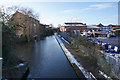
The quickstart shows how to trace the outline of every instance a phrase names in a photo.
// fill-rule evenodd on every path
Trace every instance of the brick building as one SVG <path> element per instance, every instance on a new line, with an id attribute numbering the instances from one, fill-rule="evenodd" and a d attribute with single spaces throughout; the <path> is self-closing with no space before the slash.
<path id="1" fill-rule="evenodd" d="M 66 23 L 62 26 L 60 27 L 60 31 L 65 32 L 72 32 L 76 34 L 81 34 L 79 33 L 85 31 L 89 31 L 92 30 L 90 31 L 95 30 L 99 30 L 99 27 L 95 26 L 89 26 L 85 24 L 81 23 L 73 22 L 75 23 L 70 22 L 72 23 Z"/>
<path id="2" fill-rule="evenodd" d="M 16 31 L 16 35 L 18 35 L 18 37 L 23 38 L 25 40 L 29 41 L 34 40 L 35 34 L 38 40 L 39 39 L 41 34 L 40 32 L 43 32 L 41 30 L 42 26 L 41 26 L 39 21 L 34 18 L 30 17 L 27 15 L 21 13 L 17 11 L 15 14 L 14 13 L 11 19 L 13 20 L 10 22 L 14 23 L 18 23 L 16 24 L 21 25 L 21 27 L 17 27 L 19 30 Z"/>
<path id="3" fill-rule="evenodd" d="M 87 26 L 85 24 L 81 23 L 75 23 L 77 22 L 73 23 L 72 22 L 70 23 L 66 23 L 62 26 L 60 27 L 60 31 L 67 31 L 80 30 L 86 30 Z"/>
<path id="4" fill-rule="evenodd" d="M 105 26 L 104 25 L 100 23 L 101 24 L 95 25 L 99 27 L 101 31 L 115 31 L 119 29 L 120 29 L 120 25 L 112 25 L 112 24 Z"/>

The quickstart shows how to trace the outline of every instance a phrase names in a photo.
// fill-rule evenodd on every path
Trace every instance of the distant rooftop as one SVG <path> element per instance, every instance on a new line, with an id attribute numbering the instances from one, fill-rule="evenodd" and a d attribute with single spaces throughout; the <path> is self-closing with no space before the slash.
<path id="1" fill-rule="evenodd" d="M 63 26 L 70 26 L 68 27 L 73 26 L 83 26 L 87 25 L 80 22 L 65 22 Z"/>
<path id="2" fill-rule="evenodd" d="M 67 26 L 65 27 L 69 26 L 67 27 L 73 26 L 77 26 L 75 27 L 80 26 L 87 26 L 83 24 L 65 24 L 62 26 Z"/>
<path id="3" fill-rule="evenodd" d="M 65 22 L 65 24 L 82 24 L 84 23 L 78 22 Z"/>
<path id="4" fill-rule="evenodd" d="M 99 27 L 91 25 L 87 25 L 87 28 L 99 28 Z"/>

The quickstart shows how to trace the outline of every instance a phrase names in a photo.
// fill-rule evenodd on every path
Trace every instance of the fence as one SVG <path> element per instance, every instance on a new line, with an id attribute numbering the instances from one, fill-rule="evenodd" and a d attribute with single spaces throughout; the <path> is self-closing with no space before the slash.
<path id="1" fill-rule="evenodd" d="M 64 36 L 64 40 L 65 39 L 69 42 L 71 43 L 73 40 L 70 36 L 65 33 L 61 32 L 59 33 L 63 38 Z"/>

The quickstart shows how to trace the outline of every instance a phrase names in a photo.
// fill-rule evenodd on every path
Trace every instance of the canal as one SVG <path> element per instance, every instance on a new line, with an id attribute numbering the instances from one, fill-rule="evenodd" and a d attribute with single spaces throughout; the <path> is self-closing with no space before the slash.
<path id="1" fill-rule="evenodd" d="M 35 42 L 34 47 L 35 47 L 33 51 L 34 51 L 34 54 L 30 64 L 30 75 L 29 73 L 28 78 L 77 78 L 77 76 L 73 68 L 70 64 L 63 52 L 56 39 L 55 40 L 55 36 L 48 36 L 50 37 L 46 37 L 44 40 L 36 41 Z"/>

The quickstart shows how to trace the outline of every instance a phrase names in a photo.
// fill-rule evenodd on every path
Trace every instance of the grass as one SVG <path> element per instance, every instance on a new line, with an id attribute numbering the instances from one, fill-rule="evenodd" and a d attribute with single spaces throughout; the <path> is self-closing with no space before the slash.
<path id="1" fill-rule="evenodd" d="M 97 67 L 97 63 L 94 59 L 90 57 L 86 54 L 82 52 L 81 52 L 79 48 L 75 47 L 75 45 L 71 44 L 70 45 L 73 49 L 76 53 L 77 51 L 77 53 L 79 56 L 79 58 L 83 59 L 85 62 L 91 64 L 89 65 L 93 65 Z"/>
<path id="2" fill-rule="evenodd" d="M 96 50 L 104 50 L 105 48 L 99 45 L 94 44 L 96 43 L 91 42 L 84 38 L 82 39 L 81 37 L 79 38 L 74 37 L 74 38 L 76 42 L 76 43 L 73 44 L 70 44 L 70 45 L 74 50 L 75 51 L 78 53 L 79 53 L 79 57 L 83 59 L 83 61 L 84 59 L 86 63 L 88 63 L 93 66 L 99 68 L 99 70 L 103 71 L 105 73 L 112 78 L 116 80 L 117 79 L 113 73 L 112 74 L 111 68 L 109 64 L 105 58 L 104 56 L 100 55 L 100 53 Z M 81 45 L 87 48 L 87 50 L 89 53 L 90 54 L 86 54 L 82 52 L 81 51 L 80 49 L 76 47 L 76 44 L 77 43 L 78 46 Z M 99 61 L 101 62 L 99 66 L 98 64 L 98 60 Z M 94 49 L 94 53 L 93 51 Z M 93 56 L 90 56 L 91 55 Z"/>
<path id="3" fill-rule="evenodd" d="M 99 66 L 97 60 L 94 59 L 88 55 L 80 51 L 80 49 L 76 47 L 75 46 L 74 44 L 70 44 L 70 45 L 73 49 L 79 56 L 80 59 L 81 57 L 81 60 L 84 60 L 84 63 L 87 63 L 82 65 L 86 67 L 87 66 L 88 67 L 92 67 L 92 66 L 99 69 L 100 70 L 105 73 L 109 76 L 114 80 L 119 80 L 111 73 L 110 66 L 106 61 L 106 60 L 103 56 L 99 55 L 99 59 L 100 58 L 103 65 L 101 66 L 100 64 Z M 86 65 L 86 64 L 87 64 L 88 65 Z"/>
<path id="4" fill-rule="evenodd" d="M 116 79 L 115 75 L 112 71 L 111 65 L 109 64 L 103 54 L 103 57 L 102 54 L 97 51 L 100 50 L 105 50 L 105 48 L 100 45 L 96 45 L 95 43 L 91 42 L 87 39 L 83 37 L 78 36 L 80 37 L 72 36 L 73 41 L 70 41 L 73 43 L 71 44 L 70 45 L 75 52 L 80 56 L 78 56 L 82 61 L 83 59 L 83 65 L 87 66 L 88 69 L 88 66 L 90 67 L 93 66 L 96 68 L 97 68 L 112 78 Z M 88 65 L 86 64 L 90 64 Z"/>

